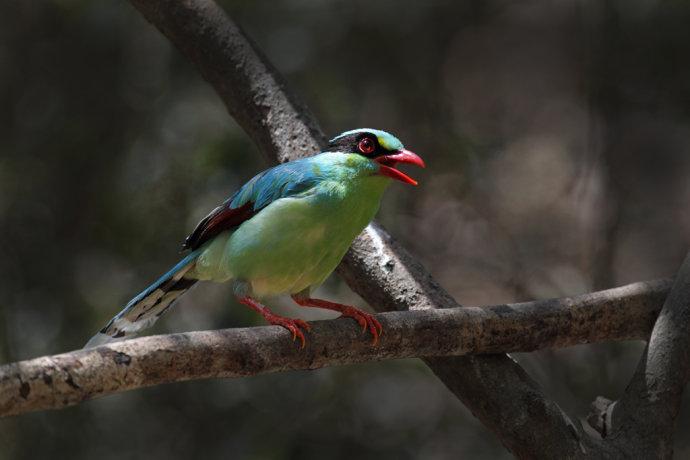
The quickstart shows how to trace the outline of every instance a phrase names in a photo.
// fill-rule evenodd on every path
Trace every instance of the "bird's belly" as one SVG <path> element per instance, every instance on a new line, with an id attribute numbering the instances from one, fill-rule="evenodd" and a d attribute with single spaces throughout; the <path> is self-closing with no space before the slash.
<path id="1" fill-rule="evenodd" d="M 345 217 L 342 213 L 343 209 L 328 209 L 304 198 L 286 198 L 278 200 L 244 223 L 233 233 L 226 236 L 223 242 L 214 242 L 218 247 L 213 265 L 217 267 L 209 278 L 221 281 L 232 279 L 246 282 L 251 288 L 252 294 L 259 297 L 288 293 L 297 293 L 309 287 L 321 284 L 337 266 L 353 240 L 374 215 L 378 202 L 370 209 L 357 209 Z"/>

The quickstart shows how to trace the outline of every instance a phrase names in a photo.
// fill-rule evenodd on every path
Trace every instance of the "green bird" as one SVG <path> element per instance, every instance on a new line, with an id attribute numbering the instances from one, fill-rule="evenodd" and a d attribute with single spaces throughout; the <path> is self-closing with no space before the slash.
<path id="1" fill-rule="evenodd" d="M 256 175 L 227 200 L 210 212 L 185 240 L 184 248 L 190 251 L 180 262 L 137 296 L 86 344 L 87 348 L 126 338 L 150 326 L 198 281 L 231 282 L 236 300 L 261 314 L 270 324 L 279 325 L 291 331 L 294 341 L 298 336 L 304 348 L 305 338 L 302 330 L 309 330 L 309 324 L 302 320 L 282 317 L 270 311 L 259 299 L 288 293 L 300 306 L 333 310 L 354 319 L 372 334 L 375 344 L 383 328 L 375 317 L 352 306 L 311 298 L 311 290 L 321 284 L 335 269 L 355 238 L 372 219 L 378 210 L 383 193 L 393 179 L 417 186 L 416 181 L 395 168 L 397 164 L 409 164 L 425 167 L 423 160 L 416 154 L 406 149 L 396 137 L 384 131 L 372 129 L 358 129 L 345 132 L 330 140 L 327 150 L 314 156 L 278 165 Z"/>

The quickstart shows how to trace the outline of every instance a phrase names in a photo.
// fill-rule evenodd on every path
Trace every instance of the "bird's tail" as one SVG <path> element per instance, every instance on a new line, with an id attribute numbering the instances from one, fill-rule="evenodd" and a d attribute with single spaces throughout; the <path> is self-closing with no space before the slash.
<path id="1" fill-rule="evenodd" d="M 155 282 L 134 298 L 125 306 L 123 310 L 110 320 L 107 325 L 89 340 L 84 348 L 91 348 L 114 341 L 123 340 L 150 326 L 169 309 L 176 300 L 196 283 L 197 279 L 185 278 L 185 274 L 194 266 L 200 251 L 196 250 L 188 255 Z"/>

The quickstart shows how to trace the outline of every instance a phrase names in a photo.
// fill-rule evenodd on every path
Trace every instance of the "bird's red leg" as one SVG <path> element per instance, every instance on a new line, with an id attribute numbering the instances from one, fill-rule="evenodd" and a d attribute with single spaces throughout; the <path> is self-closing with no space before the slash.
<path id="1" fill-rule="evenodd" d="M 297 295 L 292 295 L 293 300 L 299 305 L 305 307 L 313 307 L 332 310 L 340 312 L 345 317 L 349 317 L 355 319 L 362 327 L 364 332 L 368 328 L 373 336 L 373 344 L 376 344 L 382 332 L 382 327 L 379 321 L 371 314 L 360 310 L 352 306 L 332 302 L 324 300 L 310 298 Z"/>
<path id="2" fill-rule="evenodd" d="M 311 326 L 304 320 L 287 318 L 277 315 L 272 312 L 265 306 L 250 297 L 246 296 L 237 298 L 238 301 L 256 311 L 264 317 L 269 324 L 282 326 L 292 333 L 293 341 L 298 337 L 301 341 L 301 347 L 304 348 L 306 341 L 303 333 L 300 328 L 309 331 Z"/>

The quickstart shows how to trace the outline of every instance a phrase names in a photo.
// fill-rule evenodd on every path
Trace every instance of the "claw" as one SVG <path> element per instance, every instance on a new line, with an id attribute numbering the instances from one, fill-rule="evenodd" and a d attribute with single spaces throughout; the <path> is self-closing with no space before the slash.
<path id="1" fill-rule="evenodd" d="M 371 318 L 378 331 L 379 336 L 382 335 L 383 331 L 383 328 L 379 321 L 373 316 Z"/>
<path id="2" fill-rule="evenodd" d="M 343 311 L 341 316 L 345 317 L 349 317 L 355 319 L 359 324 L 362 328 L 362 333 L 365 333 L 367 331 L 368 323 L 366 319 L 361 315 L 358 314 L 359 312 L 353 308 L 351 308 Z"/>
<path id="3" fill-rule="evenodd" d="M 373 337 L 372 345 L 377 345 L 379 338 L 379 331 L 377 325 L 378 321 L 371 315 L 359 311 L 360 314 L 365 315 L 369 329 Z"/>
<path id="4" fill-rule="evenodd" d="M 307 330 L 310 330 L 310 325 L 306 322 L 302 320 L 286 318 L 272 314 L 264 317 L 271 324 L 280 326 L 285 328 L 292 333 L 292 341 L 294 342 L 298 337 L 301 343 L 300 349 L 304 349 L 306 345 L 306 339 L 300 328 Z"/>
<path id="5" fill-rule="evenodd" d="M 368 328 L 373 337 L 373 345 L 377 344 L 378 342 L 380 324 L 373 315 L 359 310 L 353 307 L 348 307 L 343 309 L 342 314 L 343 317 L 349 317 L 354 319 L 363 327 L 362 332 L 366 332 Z"/>

